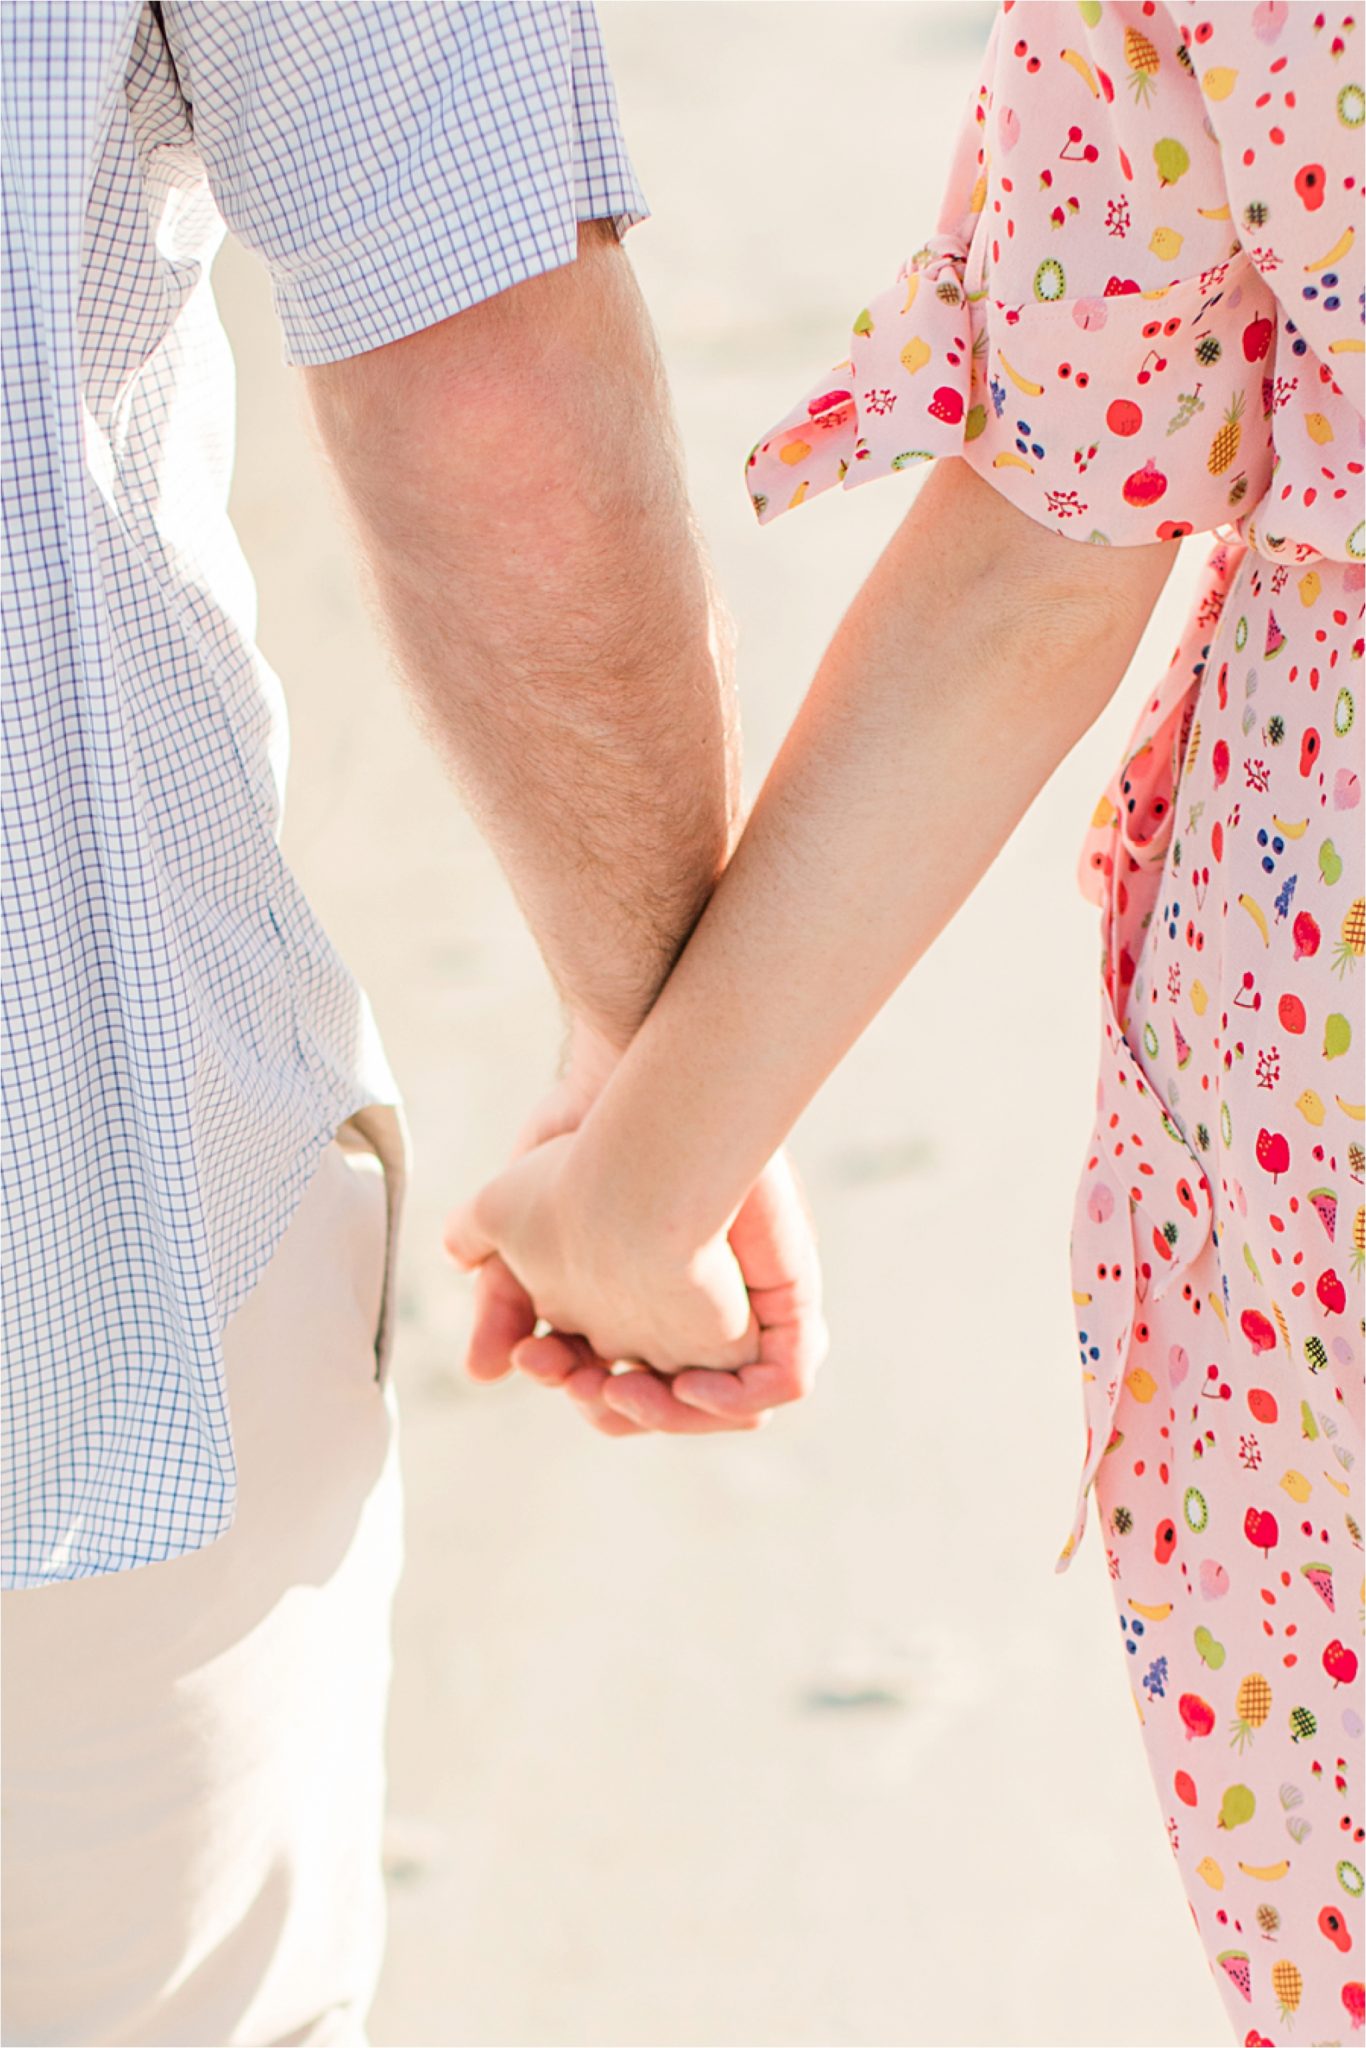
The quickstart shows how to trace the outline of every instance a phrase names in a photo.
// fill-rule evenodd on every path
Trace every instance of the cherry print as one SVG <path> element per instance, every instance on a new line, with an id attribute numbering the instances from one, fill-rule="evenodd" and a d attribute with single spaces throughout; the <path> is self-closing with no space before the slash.
<path id="1" fill-rule="evenodd" d="M 1363 1765 L 1334 1755 L 1362 1737 L 1357 1712 L 1361 1499 L 1361 1126 L 1354 1120 L 1366 974 L 1350 910 L 1366 892 L 1361 846 L 1363 537 L 1361 533 L 1359 127 L 1366 106 L 1343 52 L 1359 53 L 1362 28 L 1271 0 L 1174 19 L 1163 7 L 1118 7 L 1067 0 L 1051 45 L 1041 7 L 1013 14 L 986 76 L 939 231 L 830 357 L 850 400 L 818 439 L 802 409 L 755 452 L 750 485 L 764 520 L 816 491 L 956 452 L 1037 521 L 1072 539 L 1120 547 L 1194 534 L 1209 560 L 1171 665 L 1135 704 L 1135 734 L 1097 809 L 1080 865 L 1102 923 L 1104 1008 L 1098 1106 L 1073 1234 L 1087 1452 L 1073 1551 L 1095 1494 L 1129 1673 L 1177 1861 L 1240 2040 L 1340 2040 L 1366 2004 L 1360 1971 L 1318 1916 L 1330 1909 L 1354 1932 L 1336 1864 L 1362 1871 L 1360 1807 L 1341 1808 Z M 1226 1790 L 1247 1786 L 1265 1846 L 1220 1823 Z"/>

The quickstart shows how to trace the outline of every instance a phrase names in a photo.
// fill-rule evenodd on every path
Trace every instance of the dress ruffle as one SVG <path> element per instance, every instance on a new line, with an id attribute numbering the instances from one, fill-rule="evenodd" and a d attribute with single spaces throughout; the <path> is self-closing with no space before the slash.
<path id="1" fill-rule="evenodd" d="M 854 323 L 848 356 L 759 442 L 749 459 L 747 484 L 761 523 L 839 483 L 846 488 L 948 454 L 959 455 L 1030 517 L 1060 533 L 1102 544 L 1137 545 L 1177 538 L 1236 520 L 1265 498 L 1274 468 L 1272 417 L 1276 394 L 1269 356 L 1276 311 L 1269 287 L 1241 250 L 1206 271 L 1155 291 L 1113 275 L 1099 297 L 1062 298 L 1062 268 L 1047 258 L 1037 267 L 1034 303 L 1012 306 L 970 286 L 969 245 L 957 235 L 937 235 L 903 267 L 894 285 L 869 303 Z M 1195 460 L 1179 437 L 1188 434 L 1201 441 Z"/>

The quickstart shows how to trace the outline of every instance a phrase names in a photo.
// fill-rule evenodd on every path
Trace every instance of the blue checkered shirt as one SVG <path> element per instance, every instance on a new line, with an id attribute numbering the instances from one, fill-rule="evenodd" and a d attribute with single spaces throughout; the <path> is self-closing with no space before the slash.
<path id="1" fill-rule="evenodd" d="M 223 1325 L 262 1272 L 335 1128 L 358 1108 L 394 1095 L 363 996 L 311 912 L 278 847 L 285 742 L 279 686 L 255 647 L 253 586 L 225 513 L 233 430 L 232 369 L 208 279 L 225 223 L 267 262 L 290 362 L 326 363 L 393 341 L 573 257 L 576 219 L 613 217 L 621 230 L 643 213 L 590 5 L 333 0 L 8 0 L 0 13 L 3 95 L 5 641 L 3 833 L 5 1190 L 4 1583 L 19 1587 L 130 1568 L 204 1546 L 231 1525 L 236 1478 L 220 1356 Z"/>

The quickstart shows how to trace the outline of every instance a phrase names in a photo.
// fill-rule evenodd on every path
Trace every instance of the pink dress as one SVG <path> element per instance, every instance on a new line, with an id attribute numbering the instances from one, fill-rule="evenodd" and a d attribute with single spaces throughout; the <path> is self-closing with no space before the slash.
<path id="1" fill-rule="evenodd" d="M 1361 1748 L 1363 1119 L 1363 650 L 1362 159 L 1366 30 L 1357 15 L 1303 0 L 1177 7 L 1136 0 L 1034 0 L 1002 9 L 964 129 L 938 231 L 855 320 L 848 358 L 762 440 L 749 461 L 749 488 L 762 521 L 819 492 L 955 453 L 1033 519 L 1078 542 L 1127 546 L 1220 529 L 1195 610 L 1090 826 L 1082 876 L 1103 917 L 1098 1112 L 1075 1208 L 1074 1284 L 1088 1436 L 1069 1562 L 1094 1494 L 1133 1692 L 1172 1849 L 1238 2037 L 1247 2043 L 1342 2043 L 1362 2030 L 1365 1784 Z"/>

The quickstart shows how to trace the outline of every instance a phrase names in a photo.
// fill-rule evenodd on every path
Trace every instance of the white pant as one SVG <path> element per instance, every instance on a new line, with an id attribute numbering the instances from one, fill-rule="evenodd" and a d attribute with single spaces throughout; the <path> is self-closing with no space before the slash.
<path id="1" fill-rule="evenodd" d="M 394 1397 L 376 1382 L 376 1349 L 402 1146 L 392 1111 L 365 1115 L 392 1171 L 388 1191 L 375 1154 L 350 1125 L 330 1147 L 264 1277 L 230 1322 L 224 1343 L 241 1493 L 232 1531 L 203 1551 L 135 1571 L 4 1594 L 4 1720 L 3 2040 L 15 2044 L 195 2044 L 360 2043 L 384 1945 L 380 1843 L 390 1607 L 402 1556 Z"/>

